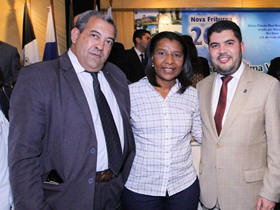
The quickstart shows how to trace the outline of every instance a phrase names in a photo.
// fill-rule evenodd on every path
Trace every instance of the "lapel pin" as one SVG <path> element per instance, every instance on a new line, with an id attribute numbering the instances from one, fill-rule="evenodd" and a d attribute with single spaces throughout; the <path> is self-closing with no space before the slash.
<path id="1" fill-rule="evenodd" d="M 243 93 L 247 93 L 247 89 L 245 89 L 244 88 Z"/>

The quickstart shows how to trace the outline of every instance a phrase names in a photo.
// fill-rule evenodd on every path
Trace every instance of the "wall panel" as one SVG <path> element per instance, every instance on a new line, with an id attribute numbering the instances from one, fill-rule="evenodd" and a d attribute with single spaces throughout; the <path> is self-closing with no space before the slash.
<path id="1" fill-rule="evenodd" d="M 117 26 L 118 33 L 117 36 L 117 41 L 118 41 L 124 44 L 126 48 L 131 48 L 133 45 L 132 38 L 134 30 L 134 15 L 133 11 L 115 11 L 114 13 L 113 11 L 113 16 L 115 23 Z"/>

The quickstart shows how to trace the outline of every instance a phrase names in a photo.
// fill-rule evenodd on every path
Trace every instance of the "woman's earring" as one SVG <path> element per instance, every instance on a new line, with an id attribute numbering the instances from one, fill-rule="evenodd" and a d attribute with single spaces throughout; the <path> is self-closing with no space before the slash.
<path id="1" fill-rule="evenodd" d="M 151 65 L 154 69 L 154 63 L 153 63 Z"/>

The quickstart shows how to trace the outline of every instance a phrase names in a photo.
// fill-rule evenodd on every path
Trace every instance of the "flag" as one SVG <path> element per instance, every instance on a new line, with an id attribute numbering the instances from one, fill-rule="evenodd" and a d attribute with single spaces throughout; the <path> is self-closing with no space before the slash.
<path id="1" fill-rule="evenodd" d="M 56 59 L 57 57 L 57 45 L 55 32 L 54 21 L 53 22 L 52 8 L 50 7 L 48 7 L 48 15 L 47 22 L 46 37 L 46 41 L 43 58 L 43 61 Z"/>
<path id="2" fill-rule="evenodd" d="M 32 24 L 28 11 L 26 2 L 25 1 L 24 8 L 23 27 L 22 47 L 23 51 L 23 56 L 24 66 L 28 65 L 32 63 L 35 63 L 40 61 L 39 56 L 38 47 Z"/>

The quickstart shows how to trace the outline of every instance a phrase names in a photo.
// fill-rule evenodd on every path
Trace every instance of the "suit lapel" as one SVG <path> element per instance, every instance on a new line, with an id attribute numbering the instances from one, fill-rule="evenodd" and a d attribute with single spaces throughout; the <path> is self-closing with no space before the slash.
<path id="1" fill-rule="evenodd" d="M 114 78 L 110 71 L 114 70 L 112 69 L 108 70 L 108 69 L 105 64 L 105 66 L 103 70 L 104 75 L 108 82 L 113 92 L 119 107 L 123 122 L 124 141 L 123 159 L 125 158 L 125 154 L 127 154 L 128 144 L 128 140 L 127 142 L 128 136 L 128 129 L 127 129 L 129 125 L 127 124 L 129 121 L 130 120 L 126 110 L 127 109 L 125 105 L 124 98 L 124 92 L 120 87 L 120 81 L 118 81 Z"/>
<path id="2" fill-rule="evenodd" d="M 121 100 L 122 96 L 121 95 L 123 94 L 121 90 L 119 90 L 119 83 L 118 85 L 116 81 L 112 76 L 111 74 L 105 67 L 103 71 L 104 73 L 104 75 L 108 82 L 114 94 L 118 104 L 122 117 L 124 117 L 124 108 L 123 104 Z"/>
<path id="3" fill-rule="evenodd" d="M 244 107 L 250 93 L 252 89 L 253 79 L 250 74 L 250 72 L 249 67 L 246 67 L 243 72 L 241 76 L 231 104 L 225 121 L 220 136 L 226 135 L 227 131 L 229 131 L 234 121 L 238 116 L 240 112 Z"/>
<path id="4" fill-rule="evenodd" d="M 126 113 L 126 108 L 124 104 L 123 97 L 123 90 L 120 89 L 120 85 L 118 81 L 117 81 L 106 67 L 106 64 L 103 70 L 104 75 L 108 82 L 112 90 L 117 102 L 122 118 L 123 123 L 124 135 L 124 148 L 123 155 L 127 153 L 126 152 L 128 147 L 128 142 L 126 141 L 127 137 L 127 126 L 126 122 L 129 122 L 129 120 Z M 125 157 L 124 155 L 123 158 Z M 110 70 L 112 70 L 111 68 Z"/>
<path id="5" fill-rule="evenodd" d="M 134 65 L 143 65 L 141 61 L 140 60 L 138 55 L 134 49 L 133 47 L 132 50 L 133 55 L 134 59 L 133 57 L 134 60 L 137 64 Z"/>
<path id="6" fill-rule="evenodd" d="M 80 83 L 76 73 L 66 52 L 64 55 L 60 57 L 60 61 L 62 70 L 62 73 L 67 81 L 68 85 L 70 86 L 77 103 L 80 107 L 83 114 L 91 130 L 94 131 L 94 127 L 93 124 L 90 110 L 87 102 L 86 97 L 83 91 Z"/>
<path id="7" fill-rule="evenodd" d="M 203 99 L 204 103 L 201 105 L 204 106 L 200 109 L 202 110 L 206 110 L 206 112 L 204 114 L 205 117 L 204 118 L 205 122 L 204 123 L 209 125 L 210 129 L 212 130 L 214 135 L 217 137 L 216 126 L 215 124 L 213 115 L 212 110 L 212 100 L 214 88 L 215 82 L 216 73 L 214 73 L 210 75 L 210 79 L 209 80 L 206 89 L 205 87 L 205 92 L 203 96 L 206 99 Z M 215 140 L 218 138 L 214 138 Z"/>

